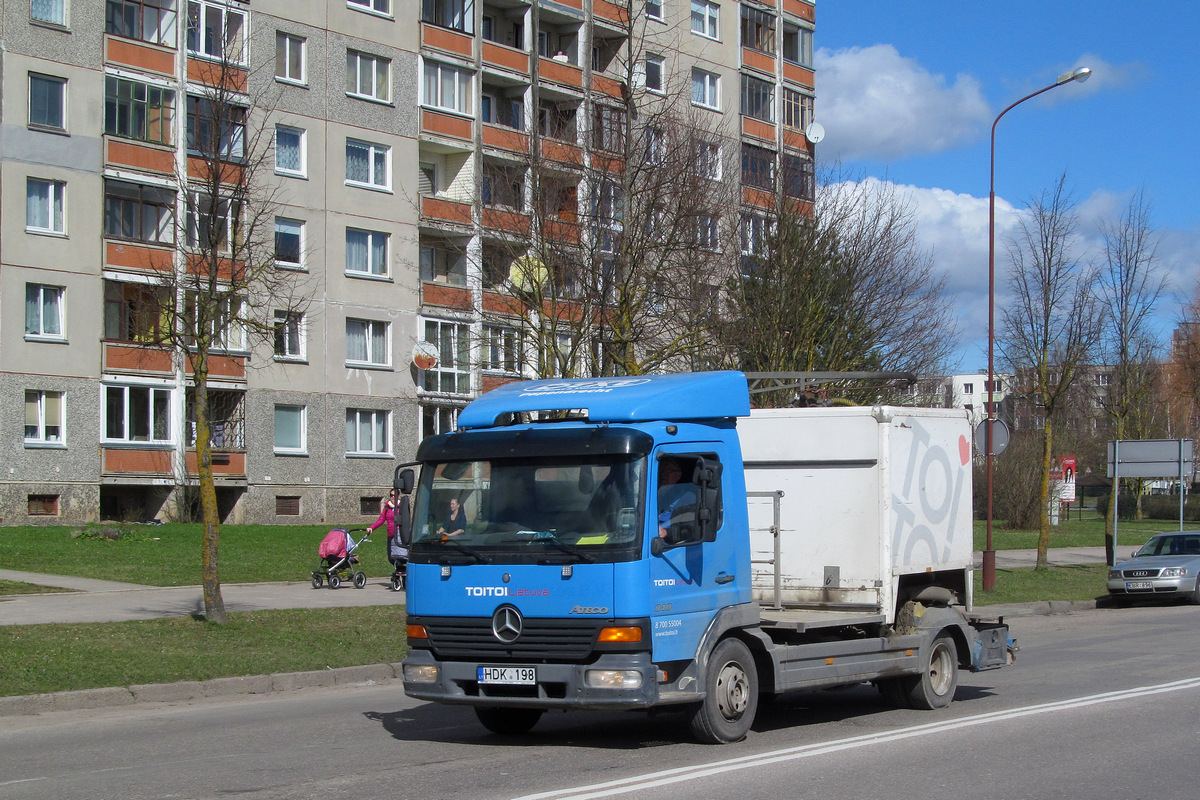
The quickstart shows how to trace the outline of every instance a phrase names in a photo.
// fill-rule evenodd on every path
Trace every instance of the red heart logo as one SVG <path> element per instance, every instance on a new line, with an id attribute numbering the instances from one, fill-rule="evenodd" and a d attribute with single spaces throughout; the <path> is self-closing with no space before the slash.
<path id="1" fill-rule="evenodd" d="M 959 444 L 960 456 L 962 463 L 964 466 L 968 464 L 970 459 L 970 444 L 965 436 L 960 435 Z"/>

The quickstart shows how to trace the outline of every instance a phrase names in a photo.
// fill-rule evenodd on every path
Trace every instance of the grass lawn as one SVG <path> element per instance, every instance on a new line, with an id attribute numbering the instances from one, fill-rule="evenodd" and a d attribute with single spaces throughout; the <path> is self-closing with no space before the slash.
<path id="1" fill-rule="evenodd" d="M 1095 599 L 1106 594 L 1105 582 L 1108 568 L 1107 564 L 1092 564 L 1052 566 L 1042 572 L 1032 568 L 996 569 L 996 585 L 993 591 L 987 592 L 982 591 L 982 570 L 976 570 L 974 574 L 974 597 L 976 606 L 1005 603 L 1020 603 L 1044 600 L 1081 601 Z"/>
<path id="2" fill-rule="evenodd" d="M 4 580 L 0 580 L 0 596 L 7 595 L 23 594 L 56 593 L 71 591 L 65 589 L 38 585 L 20 582 L 15 582 Z"/>
<path id="3" fill-rule="evenodd" d="M 1083 547 L 1092 546 L 1103 547 L 1105 543 L 1105 524 L 1103 518 L 1093 512 L 1085 512 L 1084 518 L 1062 519 L 1059 525 L 1051 528 L 1049 547 Z M 1119 552 L 1138 547 L 1155 533 L 1178 530 L 1178 520 L 1143 520 L 1139 521 L 1123 521 L 1118 525 L 1117 540 Z M 1004 530 L 1002 521 L 993 521 L 993 546 L 995 550 L 1036 549 L 1039 532 L 1035 530 Z M 986 543 L 986 522 L 977 520 L 974 524 L 974 550 L 984 550 Z"/>
<path id="4" fill-rule="evenodd" d="M 230 613 L 227 625 L 209 625 L 190 617 L 113 623 L 0 626 L 0 696 L 207 679 L 222 677 L 300 671 L 401 661 L 406 652 L 403 608 L 383 607 L 284 610 Z"/>
<path id="5" fill-rule="evenodd" d="M 0 562 L 12 569 L 160 586 L 200 585 L 202 525 L 181 523 L 158 525 L 124 525 L 118 524 L 59 527 L 22 526 L 0 527 Z M 318 565 L 317 547 L 332 526 L 227 525 L 220 528 L 220 575 L 222 583 L 244 583 L 309 579 L 311 571 Z M 361 568 L 370 577 L 385 577 L 393 571 L 385 556 L 386 532 L 379 528 L 359 550 Z"/>

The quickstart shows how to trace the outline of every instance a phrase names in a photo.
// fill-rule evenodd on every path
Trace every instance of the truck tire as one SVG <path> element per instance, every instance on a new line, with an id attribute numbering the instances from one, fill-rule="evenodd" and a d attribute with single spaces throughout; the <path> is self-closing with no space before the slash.
<path id="1" fill-rule="evenodd" d="M 954 698 L 958 680 L 958 662 L 957 649 L 952 637 L 944 633 L 935 638 L 928 650 L 928 656 L 924 668 L 920 674 L 903 679 L 908 703 L 911 708 L 923 710 L 932 710 L 947 707 Z"/>
<path id="2" fill-rule="evenodd" d="M 501 735 L 519 735 L 527 733 L 534 727 L 544 712 L 544 709 L 515 708 L 503 707 L 475 707 L 476 716 L 482 725 L 490 732 Z"/>
<path id="3" fill-rule="evenodd" d="M 758 704 L 759 680 L 753 657 L 748 647 L 739 639 L 727 638 L 719 643 L 710 657 L 706 681 L 706 696 L 694 711 L 689 725 L 694 736 L 704 743 L 721 744 L 739 741 L 747 735 L 753 723 Z"/>

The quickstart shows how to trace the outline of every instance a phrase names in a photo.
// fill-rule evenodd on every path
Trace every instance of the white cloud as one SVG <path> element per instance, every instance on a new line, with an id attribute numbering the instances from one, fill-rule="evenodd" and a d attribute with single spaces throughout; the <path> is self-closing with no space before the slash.
<path id="1" fill-rule="evenodd" d="M 890 160 L 909 155 L 947 150 L 973 139 L 989 122 L 991 113 L 976 78 L 959 74 L 950 85 L 944 76 L 932 74 L 912 59 L 902 57 L 893 45 L 818 51 L 815 61 L 819 102 L 817 117 L 828 133 L 822 144 L 822 156 L 844 162 L 862 159 Z"/>

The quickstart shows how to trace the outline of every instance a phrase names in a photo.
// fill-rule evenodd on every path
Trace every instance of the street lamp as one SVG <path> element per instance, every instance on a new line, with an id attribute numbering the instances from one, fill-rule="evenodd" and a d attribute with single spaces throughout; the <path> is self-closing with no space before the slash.
<path id="1" fill-rule="evenodd" d="M 995 554 L 992 537 L 993 525 L 994 458 L 993 437 L 993 427 L 996 420 L 994 356 L 995 334 L 995 147 L 996 127 L 1002 117 L 1016 106 L 1041 94 L 1068 83 L 1085 81 L 1092 74 L 1088 67 L 1081 67 L 1072 71 L 1061 74 L 1054 83 L 1017 100 L 1006 108 L 995 118 L 991 130 L 989 206 L 989 294 L 988 357 L 988 410 L 985 431 L 986 491 L 986 547 L 983 553 L 983 572 L 982 585 L 985 592 L 995 588 Z"/>

